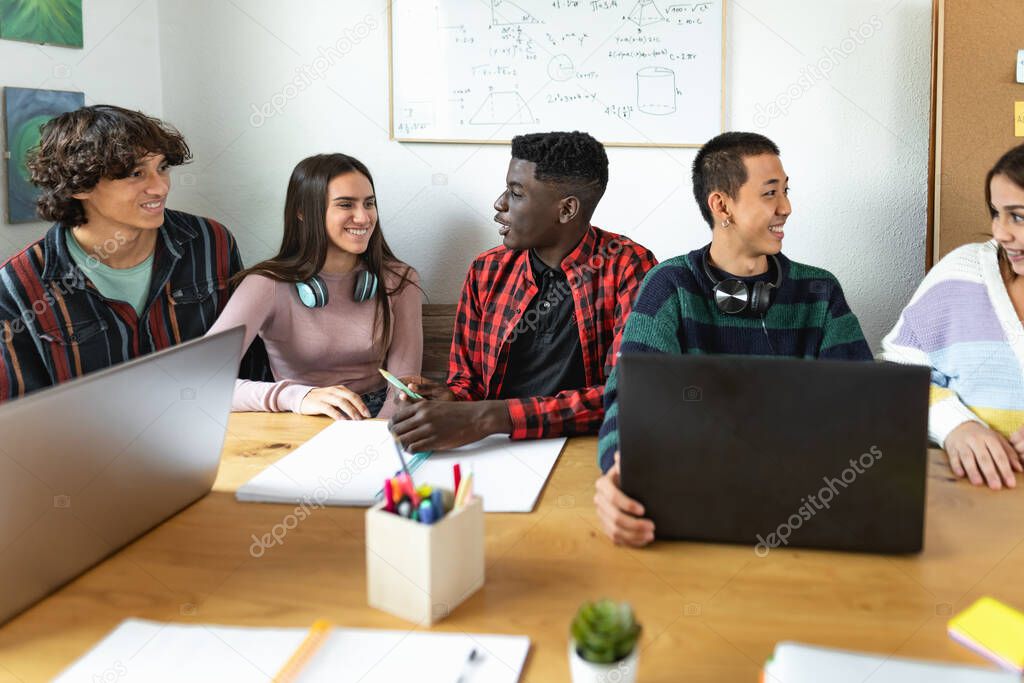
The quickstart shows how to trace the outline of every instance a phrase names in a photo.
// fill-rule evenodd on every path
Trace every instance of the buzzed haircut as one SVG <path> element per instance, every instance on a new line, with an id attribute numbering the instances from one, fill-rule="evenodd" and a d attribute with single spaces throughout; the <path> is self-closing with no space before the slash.
<path id="1" fill-rule="evenodd" d="M 583 132 L 555 132 L 521 135 L 513 138 L 511 152 L 513 158 L 536 163 L 535 176 L 537 180 L 563 185 L 566 191 L 579 197 L 583 206 L 584 218 L 589 219 L 606 189 L 608 180 L 608 159 L 604 146 L 592 136 Z"/>
<path id="2" fill-rule="evenodd" d="M 714 219 L 707 200 L 711 193 L 718 191 L 732 198 L 736 197 L 741 187 L 748 179 L 744 158 L 764 154 L 772 154 L 778 156 L 781 152 L 776 144 L 763 135 L 747 132 L 726 132 L 711 139 L 701 148 L 694 160 L 692 170 L 692 180 L 694 196 L 704 218 L 710 227 L 714 228 Z"/>

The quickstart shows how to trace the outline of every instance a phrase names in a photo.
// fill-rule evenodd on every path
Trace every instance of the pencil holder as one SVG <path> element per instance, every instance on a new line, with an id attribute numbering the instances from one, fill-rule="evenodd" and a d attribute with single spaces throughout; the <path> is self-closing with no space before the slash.
<path id="1" fill-rule="evenodd" d="M 470 502 L 446 515 L 436 524 L 423 524 L 383 510 L 383 502 L 372 507 L 366 513 L 367 589 L 368 605 L 412 622 L 430 625 L 446 617 L 461 603 L 484 585 L 484 516 L 481 498 L 475 496 Z"/>

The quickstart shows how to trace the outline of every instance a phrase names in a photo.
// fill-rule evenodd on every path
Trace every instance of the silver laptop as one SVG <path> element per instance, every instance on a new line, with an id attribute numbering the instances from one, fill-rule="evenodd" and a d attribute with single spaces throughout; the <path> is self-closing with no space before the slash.
<path id="1" fill-rule="evenodd" d="M 240 327 L 155 353 L 0 405 L 0 621 L 6 621 L 210 491 L 217 472 L 245 330 Z"/>

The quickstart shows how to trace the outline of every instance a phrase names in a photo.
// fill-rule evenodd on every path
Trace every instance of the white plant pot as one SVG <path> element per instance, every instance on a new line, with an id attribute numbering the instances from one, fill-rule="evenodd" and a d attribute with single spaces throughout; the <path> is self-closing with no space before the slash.
<path id="1" fill-rule="evenodd" d="M 572 683 L 636 683 L 637 677 L 639 649 L 635 647 L 632 653 L 622 660 L 611 664 L 600 664 L 589 662 L 580 657 L 576 650 L 575 642 L 570 639 L 568 651 Z"/>

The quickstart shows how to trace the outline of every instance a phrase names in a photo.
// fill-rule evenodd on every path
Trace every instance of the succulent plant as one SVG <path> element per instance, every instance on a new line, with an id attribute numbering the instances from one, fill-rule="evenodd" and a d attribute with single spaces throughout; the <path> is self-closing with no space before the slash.
<path id="1" fill-rule="evenodd" d="M 619 603 L 607 599 L 594 602 L 587 602 L 581 605 L 571 625 L 570 629 L 577 652 L 584 660 L 594 663 L 608 664 L 616 662 L 628 656 L 634 649 L 641 633 L 641 626 L 636 622 L 631 606 L 626 603 Z"/>

